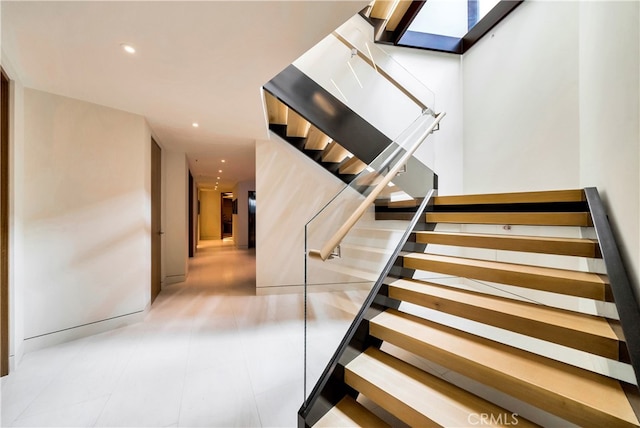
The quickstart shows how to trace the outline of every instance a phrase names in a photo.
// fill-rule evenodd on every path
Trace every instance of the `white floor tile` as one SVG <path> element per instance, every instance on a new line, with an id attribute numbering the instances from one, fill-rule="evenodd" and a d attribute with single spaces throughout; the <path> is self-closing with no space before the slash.
<path id="1" fill-rule="evenodd" d="M 29 416 L 22 417 L 13 422 L 11 426 L 18 427 L 90 427 L 94 426 L 97 416 L 100 412 L 108 399 L 108 396 L 102 396 L 90 400 L 84 401 L 70 405 L 62 405 L 48 411 Z"/>
<path id="2" fill-rule="evenodd" d="M 204 242 L 196 257 L 191 260 L 188 281 L 164 287 L 143 322 L 27 354 L 16 371 L 2 379 L 1 418 L 2 426 L 193 427 L 257 427 L 261 426 L 284 427 L 297 426 L 297 412 L 303 400 L 304 356 L 304 302 L 302 294 L 255 295 L 255 252 L 235 250 L 229 242 Z M 367 292 L 362 291 L 314 292 L 308 309 L 312 319 L 308 329 L 310 348 L 323 350 L 307 360 L 309 373 L 320 375 Z"/>

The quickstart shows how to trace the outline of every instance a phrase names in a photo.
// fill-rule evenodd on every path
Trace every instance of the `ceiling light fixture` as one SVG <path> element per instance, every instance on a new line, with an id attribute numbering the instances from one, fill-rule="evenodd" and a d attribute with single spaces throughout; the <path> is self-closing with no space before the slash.
<path id="1" fill-rule="evenodd" d="M 223 159 L 220 161 L 223 163 L 227 162 Z"/>
<path id="2" fill-rule="evenodd" d="M 136 49 L 132 46 L 128 44 L 124 43 L 120 45 L 124 51 L 130 54 L 134 54 L 136 51 Z"/>
<path id="3" fill-rule="evenodd" d="M 200 126 L 199 125 L 197 122 L 193 122 L 192 125 L 195 129 L 196 128 Z"/>
<path id="4" fill-rule="evenodd" d="M 221 177 L 217 177 L 218 181 L 220 178 Z"/>
<path id="5" fill-rule="evenodd" d="M 220 173 L 222 173 L 222 170 L 217 171 Z"/>

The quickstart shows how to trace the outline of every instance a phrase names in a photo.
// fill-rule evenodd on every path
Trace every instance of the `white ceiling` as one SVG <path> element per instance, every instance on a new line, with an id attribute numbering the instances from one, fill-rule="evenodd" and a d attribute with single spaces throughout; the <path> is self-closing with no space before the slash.
<path id="1" fill-rule="evenodd" d="M 164 149 L 186 151 L 194 178 L 202 185 L 212 184 L 221 175 L 220 190 L 230 191 L 235 183 L 255 178 L 255 140 L 267 138 L 267 133 L 260 88 L 281 70 L 366 5 L 367 1 L 106 1 L 38 2 L 1 0 L 1 21 L 2 47 L 25 86 L 146 116 L 154 134 Z M 134 55 L 123 53 L 121 43 L 129 43 L 138 50 Z M 198 129 L 192 126 L 193 121 L 199 123 Z"/>

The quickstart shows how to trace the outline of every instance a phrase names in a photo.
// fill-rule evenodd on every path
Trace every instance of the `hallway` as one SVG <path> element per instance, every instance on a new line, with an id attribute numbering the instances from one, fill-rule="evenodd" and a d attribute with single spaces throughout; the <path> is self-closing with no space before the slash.
<path id="1" fill-rule="evenodd" d="M 165 287 L 141 323 L 26 354 L 17 370 L 2 379 L 2 426 L 171 427 L 296 426 L 297 411 L 303 400 L 303 326 L 304 310 L 302 294 L 285 294 L 255 295 L 255 252 L 251 250 L 236 250 L 231 240 L 203 242 L 196 257 L 190 261 L 188 281 Z M 316 325 L 309 327 L 314 339 L 314 359 L 310 366 L 316 377 L 323 369 L 348 325 L 349 313 L 359 308 L 363 292 L 341 292 L 337 293 L 313 293 L 313 312 Z"/>

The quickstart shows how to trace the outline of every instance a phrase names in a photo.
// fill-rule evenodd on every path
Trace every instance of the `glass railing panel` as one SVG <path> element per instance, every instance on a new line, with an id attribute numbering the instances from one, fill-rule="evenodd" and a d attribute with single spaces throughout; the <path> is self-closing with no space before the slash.
<path id="1" fill-rule="evenodd" d="M 349 21 L 335 31 L 333 36 L 352 47 L 356 48 L 366 62 L 375 64 L 375 72 L 393 83 L 408 98 L 422 109 L 427 108 L 435 110 L 435 93 L 426 85 L 384 50 L 372 41 L 373 35 L 370 27 L 363 28 Z"/>
<path id="2" fill-rule="evenodd" d="M 373 30 L 359 27 L 358 20 L 367 25 L 361 17 L 356 17 L 325 38 L 295 61 L 293 65 L 317 83 L 374 127 L 392 140 L 397 138 L 424 109 L 434 110 L 435 98 L 434 93 L 373 42 Z"/>
<path id="3" fill-rule="evenodd" d="M 306 399 L 346 332 L 369 292 L 377 280 L 408 226 L 410 218 L 396 219 L 392 216 L 376 220 L 376 206 L 372 203 L 367 205 L 363 214 L 343 238 L 331 257 L 324 261 L 312 256 L 313 251 L 319 250 L 346 222 L 367 198 L 373 198 L 372 192 L 376 187 L 384 189 L 376 198 L 377 203 L 384 206 L 391 202 L 404 201 L 403 205 L 418 204 L 433 187 L 435 174 L 427 166 L 413 157 L 398 175 L 392 172 L 404 162 L 407 154 L 418 141 L 423 139 L 434 122 L 434 118 L 427 112 L 416 117 L 393 143 L 336 195 L 306 224 L 305 231 L 305 385 L 304 391 Z M 390 183 L 380 187 L 381 182 L 391 171 L 393 175 Z M 413 208 L 409 207 L 405 211 L 410 213 Z"/>

